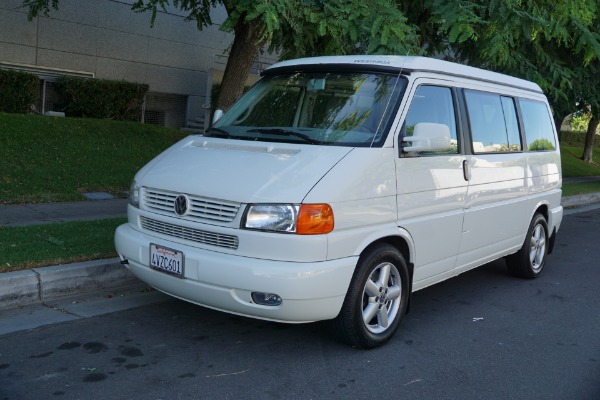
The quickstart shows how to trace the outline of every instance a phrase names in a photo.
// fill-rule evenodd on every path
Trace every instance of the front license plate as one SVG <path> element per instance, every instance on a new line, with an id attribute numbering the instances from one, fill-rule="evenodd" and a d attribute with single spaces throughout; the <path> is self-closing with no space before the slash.
<path id="1" fill-rule="evenodd" d="M 150 244 L 150 266 L 153 268 L 179 277 L 183 277 L 184 263 L 184 256 L 182 252 L 164 247 L 153 244 Z"/>

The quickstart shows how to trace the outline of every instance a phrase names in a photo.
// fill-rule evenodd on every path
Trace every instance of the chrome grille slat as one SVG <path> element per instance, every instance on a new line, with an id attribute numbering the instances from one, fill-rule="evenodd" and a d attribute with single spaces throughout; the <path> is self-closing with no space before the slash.
<path id="1" fill-rule="evenodd" d="M 189 199 L 189 212 L 182 218 L 193 220 L 226 223 L 232 222 L 235 219 L 240 208 L 240 204 L 233 202 L 208 198 L 186 194 Z M 176 215 L 174 209 L 175 199 L 181 194 L 178 193 L 150 188 L 143 188 L 143 205 L 148 209 L 166 215 L 172 216 Z"/>
<path id="2" fill-rule="evenodd" d="M 168 211 L 172 210 L 173 209 L 173 205 L 169 206 L 171 207 L 158 203 L 152 202 L 147 202 L 147 205 L 152 208 L 162 209 Z"/>
<path id="3" fill-rule="evenodd" d="M 228 218 L 217 216 L 208 217 L 207 214 L 190 213 L 189 215 L 193 217 L 196 217 L 200 219 L 209 219 L 212 221 L 230 222 L 230 218 Z"/>
<path id="4" fill-rule="evenodd" d="M 222 234 L 195 229 L 154 220 L 143 216 L 140 219 L 142 228 L 154 232 L 178 238 L 192 241 L 203 244 L 237 250 L 239 243 L 238 236 Z"/>
<path id="5" fill-rule="evenodd" d="M 148 192 L 148 196 L 151 197 L 158 199 L 163 199 L 165 200 L 174 199 L 178 196 L 176 194 L 172 194 L 153 192 Z"/>

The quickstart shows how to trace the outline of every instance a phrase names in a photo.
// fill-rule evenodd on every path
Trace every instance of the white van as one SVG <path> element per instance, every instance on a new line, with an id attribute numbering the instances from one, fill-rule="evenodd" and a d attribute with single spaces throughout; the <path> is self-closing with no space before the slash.
<path id="1" fill-rule="evenodd" d="M 262 73 L 262 79 L 202 135 L 189 136 L 155 158 L 137 174 L 131 188 L 127 223 L 116 229 L 115 244 L 123 263 L 139 278 L 169 295 L 217 310 L 273 321 L 296 323 L 331 319 L 335 331 L 349 343 L 370 349 L 392 337 L 409 305 L 411 293 L 504 256 L 510 273 L 531 279 L 541 274 L 562 220 L 560 155 L 550 107 L 538 84 L 483 70 L 429 58 L 390 56 L 335 56 L 279 62 Z"/>

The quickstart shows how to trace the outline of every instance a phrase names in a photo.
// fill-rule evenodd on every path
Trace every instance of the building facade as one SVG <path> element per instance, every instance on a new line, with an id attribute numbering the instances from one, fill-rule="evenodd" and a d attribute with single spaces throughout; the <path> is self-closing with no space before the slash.
<path id="1" fill-rule="evenodd" d="M 31 21 L 27 21 L 27 9 L 22 8 L 22 0 L 0 0 L 0 68 L 33 72 L 40 77 L 40 99 L 36 107 L 38 112 L 61 111 L 54 109 L 52 84 L 61 74 L 94 78 L 120 80 L 149 84 L 149 89 L 144 106 L 144 122 L 173 127 L 203 128 L 209 117 L 211 85 L 219 82 L 227 60 L 227 51 L 233 40 L 232 34 L 219 31 L 220 25 L 227 17 L 223 7 L 213 8 L 212 17 L 215 24 L 199 31 L 194 21 L 184 21 L 185 14 L 174 8 L 158 13 L 155 22 L 151 27 L 151 13 L 136 13 L 131 10 L 132 0 L 60 0 L 59 11 L 52 10 L 49 16 L 39 16 Z M 261 69 L 275 62 L 274 56 L 260 56 L 252 70 L 254 80 Z"/>

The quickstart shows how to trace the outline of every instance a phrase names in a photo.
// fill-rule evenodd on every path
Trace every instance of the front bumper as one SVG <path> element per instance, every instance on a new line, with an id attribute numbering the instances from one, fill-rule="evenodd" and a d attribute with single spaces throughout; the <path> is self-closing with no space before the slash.
<path id="1" fill-rule="evenodd" d="M 128 260 L 127 268 L 140 279 L 161 291 L 178 298 L 214 309 L 240 315 L 275 321 L 296 323 L 330 319 L 336 317 L 340 310 L 359 257 L 350 257 L 319 262 L 286 262 L 245 257 L 206 250 L 151 236 L 133 229 L 128 223 L 118 227 L 115 234 L 115 244 L 118 254 Z M 183 252 L 185 259 L 184 278 L 175 277 L 149 267 L 150 242 Z M 251 292 L 275 293 L 284 300 L 280 306 L 265 306 L 252 303 Z"/>

